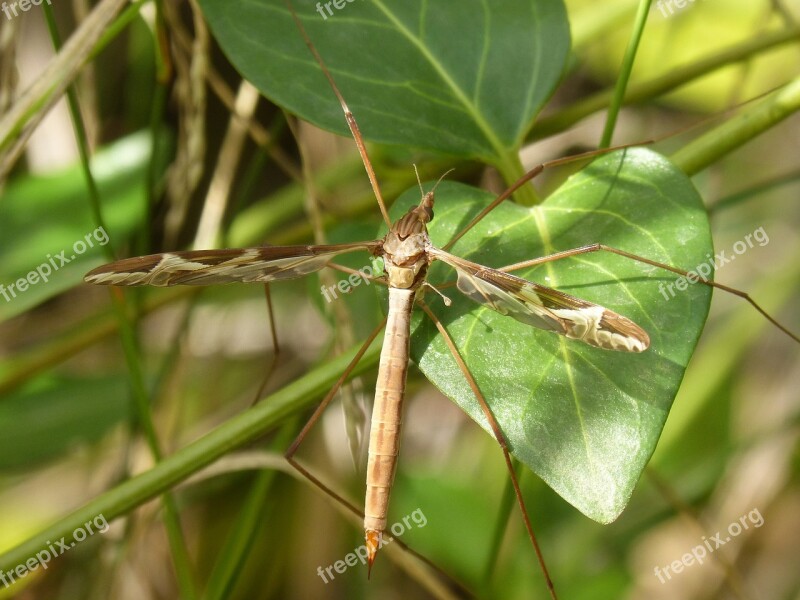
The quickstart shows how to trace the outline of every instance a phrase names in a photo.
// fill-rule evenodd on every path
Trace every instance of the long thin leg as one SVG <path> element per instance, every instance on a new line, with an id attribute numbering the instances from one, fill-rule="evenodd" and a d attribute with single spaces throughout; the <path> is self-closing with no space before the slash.
<path id="1" fill-rule="evenodd" d="M 270 331 L 273 345 L 273 354 L 265 370 L 265 375 L 253 401 L 252 405 L 257 404 L 263 395 L 266 387 L 279 360 L 280 351 L 272 301 L 270 287 L 270 283 L 265 283 L 264 287 Z"/>
<path id="2" fill-rule="evenodd" d="M 381 541 L 381 547 L 392 542 L 408 553 L 427 565 L 441 576 L 443 580 L 449 582 L 449 586 L 459 592 L 459 598 L 473 597 L 472 593 L 459 581 L 443 570 L 430 559 L 415 550 L 398 538 L 382 532 Z M 364 512 L 320 481 L 317 477 L 292 459 L 287 459 L 292 467 L 303 477 L 325 494 L 334 500 L 350 512 L 363 524 Z"/>
<path id="3" fill-rule="evenodd" d="M 531 524 L 528 513 L 511 459 L 507 443 L 501 429 L 477 384 L 446 329 L 441 322 L 425 303 L 420 301 L 420 306 L 432 320 L 442 336 L 452 355 L 470 386 L 484 413 L 492 429 L 494 435 L 502 451 L 526 529 L 534 549 L 552 599 L 557 600 L 555 589 Z"/>
<path id="4" fill-rule="evenodd" d="M 775 326 L 795 341 L 800 343 L 800 338 L 785 327 L 769 314 L 745 292 L 705 278 L 696 273 L 690 272 L 600 243 L 594 243 L 588 245 L 513 264 L 499 269 L 503 271 L 512 271 L 566 258 L 601 251 L 612 253 L 642 263 L 661 268 L 685 277 L 690 281 L 695 280 L 708 286 L 722 290 L 744 299 Z"/>
<path id="5" fill-rule="evenodd" d="M 367 422 L 367 415 L 363 400 L 363 386 L 360 378 L 355 378 L 339 389 L 340 403 L 343 414 L 348 445 L 354 466 L 358 469 L 364 446 L 364 432 Z M 292 134 L 295 138 L 302 165 L 303 183 L 305 190 L 305 211 L 311 225 L 315 244 L 323 245 L 327 243 L 319 197 L 313 179 L 307 143 L 299 128 L 295 118 L 287 114 L 286 121 Z M 352 325 L 353 319 L 349 309 L 345 303 L 332 303 L 328 302 L 324 312 L 331 317 L 336 325 L 333 343 L 334 351 L 339 352 L 352 346 L 356 340 Z M 318 276 L 327 300 L 327 290 L 333 291 L 335 299 L 335 283 L 333 274 L 324 269 Z"/>
<path id="6" fill-rule="evenodd" d="M 386 324 L 386 318 L 373 330 L 335 384 L 323 399 L 303 428 L 287 450 L 284 455 L 289 463 L 302 474 L 321 488 L 330 496 L 356 514 L 361 514 L 358 509 L 342 497 L 328 488 L 314 476 L 298 463 L 293 457 L 302 442 L 313 427 L 325 409 L 363 356 L 367 349 Z"/>
<path id="7" fill-rule="evenodd" d="M 373 167 L 370 160 L 356 120 L 335 82 L 331 74 L 316 48 L 311 41 L 302 23 L 289 0 L 284 1 L 291 14 L 293 19 L 305 42 L 315 59 L 320 66 L 334 93 L 340 104 L 362 160 L 384 220 L 388 227 L 391 228 L 391 221 L 388 214 Z"/>
<path id="8" fill-rule="evenodd" d="M 381 539 L 381 545 L 384 546 L 393 543 L 400 547 L 403 551 L 416 558 L 427 565 L 440 576 L 450 589 L 446 590 L 440 597 L 451 598 L 450 591 L 454 590 L 458 591 L 458 598 L 470 598 L 474 596 L 468 588 L 443 570 L 428 558 L 412 548 L 400 539 L 384 532 Z M 364 513 L 351 502 L 347 501 L 343 502 L 326 486 L 313 476 L 309 477 L 308 471 L 303 469 L 296 469 L 301 477 L 307 480 L 312 485 L 341 504 L 347 511 L 352 513 L 359 523 L 363 525 Z"/>
<path id="9" fill-rule="evenodd" d="M 517 190 L 523 185 L 531 180 L 547 168 L 560 165 L 630 147 L 651 143 L 651 141 L 645 141 L 632 144 L 621 145 L 608 148 L 594 150 L 560 158 L 542 163 L 534 167 L 522 176 L 507 189 L 496 198 L 475 217 L 441 249 L 449 250 L 453 245 L 497 206 L 507 199 Z"/>
<path id="10" fill-rule="evenodd" d="M 347 274 L 355 274 L 373 283 L 386 286 L 388 285 L 385 279 L 366 274 L 364 271 L 354 269 L 334 263 L 328 263 L 328 267 Z"/>
<path id="11" fill-rule="evenodd" d="M 347 508 L 350 512 L 363 517 L 363 513 L 350 502 L 327 486 L 301 465 L 293 458 L 300 445 L 320 417 L 322 413 L 347 379 L 350 373 L 358 363 L 368 348 L 386 324 L 386 318 L 373 330 L 340 377 L 321 402 L 290 446 L 284 454 L 289 464 L 333 499 Z"/>

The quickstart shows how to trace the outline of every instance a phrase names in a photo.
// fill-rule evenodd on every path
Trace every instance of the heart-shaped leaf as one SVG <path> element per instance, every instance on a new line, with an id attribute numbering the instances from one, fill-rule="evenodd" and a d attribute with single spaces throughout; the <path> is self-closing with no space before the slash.
<path id="1" fill-rule="evenodd" d="M 602 252 L 551 262 L 517 273 L 522 277 L 599 304 L 632 319 L 648 332 L 652 346 L 641 355 L 598 349 L 521 323 L 472 302 L 452 287 L 442 290 L 455 301 L 446 309 L 433 293 L 426 297 L 456 342 L 508 440 L 514 455 L 539 475 L 564 498 L 592 519 L 605 523 L 613 521 L 624 508 L 655 446 L 707 316 L 711 295 L 709 287 L 697 283 L 682 291 L 674 286 L 677 277 L 668 271 Z M 540 206 L 528 208 L 509 203 L 499 206 L 453 248 L 452 253 L 487 266 L 498 267 L 595 242 L 599 242 L 686 270 L 707 262 L 713 251 L 707 218 L 701 200 L 688 178 L 662 157 L 646 149 L 621 151 L 599 159 L 574 176 Z M 489 426 L 474 396 L 433 324 L 420 313 L 415 317 L 411 356 L 425 375 L 487 431 Z M 441 247 L 492 198 L 484 191 L 445 181 L 437 188 L 435 214 L 430 230 L 433 243 Z M 419 191 L 411 189 L 393 207 L 393 219 L 419 200 Z M 447 265 L 434 264 L 429 279 L 434 285 L 455 279 Z"/>
<path id="2" fill-rule="evenodd" d="M 366 2 L 323 2 L 295 0 L 294 5 L 313 43 L 324 60 L 368 140 L 427 148 L 462 156 L 479 157 L 494 164 L 519 147 L 534 118 L 553 91 L 563 71 L 569 49 L 569 26 L 561 0 L 509 0 L 441 2 L 370 0 Z M 235 67 L 267 97 L 306 120 L 331 131 L 349 135 L 342 113 L 328 84 L 297 29 L 283 0 L 201 0 L 201 5 L 214 35 Z"/>

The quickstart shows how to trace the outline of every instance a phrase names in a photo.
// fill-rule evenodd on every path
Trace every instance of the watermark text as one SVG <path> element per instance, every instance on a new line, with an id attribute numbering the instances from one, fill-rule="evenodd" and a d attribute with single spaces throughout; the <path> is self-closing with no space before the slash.
<path id="1" fill-rule="evenodd" d="M 93 519 L 76 528 L 72 534 L 73 541 L 68 544 L 63 537 L 55 542 L 46 541 L 47 547 L 31 557 L 25 562 L 6 572 L 0 569 L 0 580 L 6 588 L 16 581 L 41 566 L 47 570 L 49 561 L 76 546 L 76 544 L 83 541 L 89 536 L 97 532 L 105 533 L 110 527 L 104 516 L 100 514 Z"/>
<path id="2" fill-rule="evenodd" d="M 26 12 L 30 10 L 32 6 L 36 6 L 40 5 L 45 1 L 46 1 L 48 5 L 52 5 L 51 0 L 16 0 L 9 3 L 7 2 L 2 2 L 0 8 L 8 20 L 18 16 L 19 12 Z"/>
<path id="3" fill-rule="evenodd" d="M 383 273 L 382 261 L 376 259 L 372 266 L 366 266 L 351 274 L 346 279 L 342 279 L 336 284 L 321 287 L 321 292 L 328 303 L 337 299 L 338 295 L 337 291 L 342 294 L 346 294 L 351 292 L 353 288 L 358 287 L 363 281 L 366 285 L 370 285 L 370 279 L 378 276 Z"/>
<path id="4" fill-rule="evenodd" d="M 657 0 L 656 4 L 656 8 L 658 8 L 664 18 L 671 16 L 676 12 L 684 9 L 693 4 L 696 0 Z"/>
<path id="5" fill-rule="evenodd" d="M 369 553 L 365 543 L 346 555 L 343 560 L 338 560 L 324 569 L 319 565 L 317 573 L 326 585 L 335 578 L 334 572 L 341 574 L 345 572 L 348 568 L 354 566 L 360 561 L 362 565 L 366 565 Z M 424 527 L 427 523 L 427 519 L 421 509 L 416 509 L 400 521 L 393 524 L 389 529 L 393 537 L 385 538 L 383 533 L 380 535 L 378 549 L 390 544 L 396 538 L 401 536 L 409 529 L 411 529 L 412 523 L 419 528 Z"/>
<path id="6" fill-rule="evenodd" d="M 346 5 L 355 1 L 356 0 L 331 0 L 326 2 L 317 2 L 316 7 L 317 12 L 322 16 L 324 20 L 327 20 L 330 15 L 331 18 L 335 14 L 333 9 L 342 10 Z"/>
<path id="7" fill-rule="evenodd" d="M 32 270 L 25 276 L 7 285 L 0 284 L 0 295 L 8 302 L 17 297 L 17 293 L 24 293 L 28 288 L 41 282 L 48 282 L 51 275 L 94 246 L 96 241 L 101 247 L 108 243 L 109 237 L 104 228 L 100 226 L 77 241 L 72 246 L 72 254 L 68 258 L 66 249 L 55 255 L 47 254 L 47 260 Z"/>
<path id="8" fill-rule="evenodd" d="M 682 292 L 686 290 L 690 284 L 694 284 L 700 281 L 707 281 L 712 272 L 735 260 L 737 255 L 743 254 L 749 249 L 754 247 L 754 239 L 761 248 L 769 243 L 769 238 L 763 226 L 762 226 L 735 243 L 733 249 L 734 254 L 728 254 L 723 250 L 712 256 L 709 254 L 706 261 L 698 265 L 693 271 L 689 271 L 687 275 L 679 277 L 674 282 L 667 285 L 660 283 L 658 290 L 664 297 L 666 301 L 676 296 L 675 289 Z"/>
<path id="9" fill-rule="evenodd" d="M 748 529 L 751 523 L 756 529 L 764 524 L 764 519 L 759 510 L 755 508 L 735 521 L 731 522 L 726 529 L 728 535 L 723 538 L 723 532 L 718 532 L 709 538 L 702 536 L 702 543 L 697 545 L 689 552 L 683 554 L 679 560 L 675 560 L 663 567 L 655 566 L 654 573 L 662 584 L 672 579 L 673 575 L 679 574 L 686 568 L 696 563 L 702 565 L 707 556 Z"/>

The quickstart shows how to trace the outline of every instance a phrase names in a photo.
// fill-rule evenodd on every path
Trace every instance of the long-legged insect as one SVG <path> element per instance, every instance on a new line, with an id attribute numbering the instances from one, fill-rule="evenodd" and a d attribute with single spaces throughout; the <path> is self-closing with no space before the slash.
<path id="1" fill-rule="evenodd" d="M 356 122 L 314 47 L 308 44 L 325 72 L 341 104 L 366 168 L 382 213 L 390 231 L 383 239 L 367 242 L 329 246 L 301 246 L 166 253 L 124 260 L 94 270 L 85 278 L 92 283 L 119 285 L 206 285 L 236 281 L 263 282 L 298 277 L 322 268 L 336 255 L 357 250 L 365 250 L 385 260 L 389 289 L 389 312 L 378 382 L 371 437 L 365 512 L 365 533 L 372 563 L 380 544 L 380 535 L 385 530 L 389 496 L 396 463 L 400 418 L 407 366 L 411 308 L 420 295 L 429 266 L 435 259 L 446 263 L 457 270 L 459 290 L 473 300 L 527 324 L 546 329 L 600 348 L 637 352 L 647 350 L 650 338 L 643 329 L 625 317 L 602 307 L 455 256 L 432 245 L 427 233 L 427 225 L 433 217 L 433 192 L 425 193 L 420 203 L 395 222 L 391 222 Z M 504 453 L 531 538 L 536 543 L 510 461 L 504 435 L 441 321 L 423 304 L 424 311 L 432 317 L 477 397 Z M 596 244 L 511 266 L 517 268 L 585 253 L 603 250 L 684 275 L 685 271 L 623 251 Z M 477 223 L 484 214 L 505 198 L 504 194 L 464 228 L 447 247 Z M 287 453 L 292 463 L 299 468 L 292 456 L 318 414 L 310 422 Z M 520 181 L 520 186 L 542 169 L 536 168 Z"/>

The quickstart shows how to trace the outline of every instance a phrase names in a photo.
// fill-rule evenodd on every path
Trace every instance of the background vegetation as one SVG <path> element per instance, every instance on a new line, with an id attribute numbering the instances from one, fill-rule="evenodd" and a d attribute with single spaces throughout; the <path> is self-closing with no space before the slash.
<path id="1" fill-rule="evenodd" d="M 337 272 L 271 287 L 281 351 L 276 366 L 262 288 L 245 286 L 111 293 L 82 284 L 83 273 L 111 258 L 208 245 L 279 244 L 369 239 L 378 235 L 380 218 L 352 142 L 299 121 L 241 83 L 242 62 L 217 46 L 223 3 L 125 3 L 109 0 L 93 6 L 81 2 L 43 5 L 0 20 L 0 162 L 4 184 L 0 205 L 0 283 L 7 286 L 103 224 L 111 237 L 10 301 L 0 299 L 0 564 L 5 572 L 101 512 L 113 525 L 10 588 L 0 588 L 0 598 L 156 598 L 459 597 L 424 567 L 389 547 L 368 581 L 360 564 L 325 585 L 317 573 L 361 544 L 360 526 L 289 471 L 281 455 L 382 312 L 374 287 L 360 286 L 342 302 L 325 303 L 319 287 L 337 282 Z M 613 88 L 629 74 L 628 97 L 614 130 L 613 144 L 663 138 L 654 147 L 690 175 L 707 209 L 715 249 L 730 252 L 735 243 L 762 226 L 770 239 L 721 268 L 716 280 L 747 291 L 793 331 L 799 331 L 798 137 L 800 7 L 787 1 L 654 3 L 567 1 L 570 35 L 554 33 L 544 55 L 562 47 L 566 67 L 551 74 L 555 92 L 534 124 L 515 113 L 521 133 L 503 156 L 386 139 L 365 114 L 365 136 L 394 144 L 369 146 L 387 200 L 416 185 L 412 163 L 430 180 L 454 166 L 449 178 L 499 192 L 518 169 L 598 145 L 611 110 L 623 104 Z M 525 469 L 521 480 L 536 531 L 561 598 L 796 598 L 800 492 L 798 485 L 798 346 L 739 299 L 716 291 L 709 317 L 653 456 L 622 515 L 608 526 L 586 518 Z M 402 538 L 477 596 L 496 598 L 545 598 L 548 594 L 509 491 L 497 443 L 412 367 L 402 455 L 391 511 L 398 520 L 421 507 L 428 521 Z M 352 459 L 353 414 L 370 399 L 377 353 L 371 348 L 347 397 L 349 422 L 336 401 L 299 452 L 305 463 L 360 505 L 364 463 Z M 663 585 L 654 573 L 756 508 L 765 520 Z M 264 59 L 284 40 L 306 52 L 298 32 L 290 27 L 255 38 L 262 49 L 251 57 L 255 72 L 276 61 Z M 341 114 L 329 90 L 321 87 L 310 117 L 342 130 Z M 363 4 L 349 4 L 326 22 L 303 2 L 312 34 L 355 15 Z M 579 164 L 537 177 L 538 197 L 550 195 Z M 341 53 L 357 64 L 392 64 L 394 54 L 363 56 L 343 45 Z M 357 117 L 379 100 L 347 90 L 342 88 Z M 635 33 L 642 33 L 632 66 L 619 67 Z M 445 22 L 459 24 L 473 6 L 458 2 Z M 335 53 L 319 34 L 322 57 Z M 55 104 L 70 90 L 74 118 L 66 102 Z"/>

